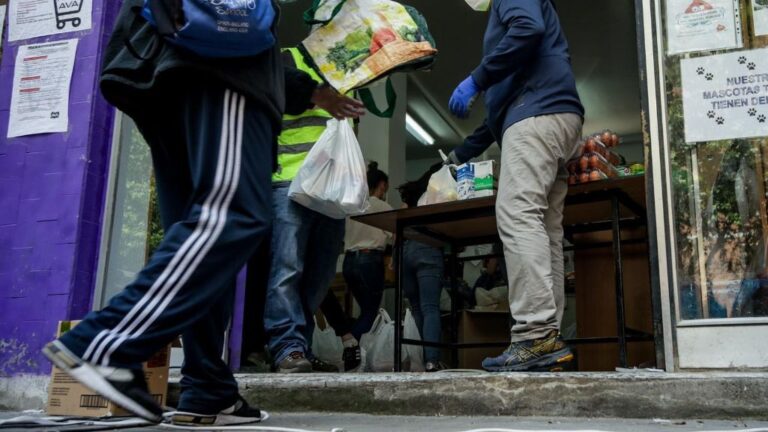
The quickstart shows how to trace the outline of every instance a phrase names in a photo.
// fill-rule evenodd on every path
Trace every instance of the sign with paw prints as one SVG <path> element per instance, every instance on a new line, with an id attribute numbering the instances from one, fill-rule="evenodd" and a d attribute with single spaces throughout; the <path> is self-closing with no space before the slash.
<path id="1" fill-rule="evenodd" d="M 692 143 L 730 139 L 764 137 L 768 136 L 768 48 L 745 51 L 681 60 L 681 69 L 683 89 L 683 101 L 686 143 Z"/>

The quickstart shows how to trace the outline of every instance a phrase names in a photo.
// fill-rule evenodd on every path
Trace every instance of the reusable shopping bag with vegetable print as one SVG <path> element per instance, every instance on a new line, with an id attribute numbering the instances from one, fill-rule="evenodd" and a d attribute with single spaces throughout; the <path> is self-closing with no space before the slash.
<path id="1" fill-rule="evenodd" d="M 428 69 L 433 64 L 437 51 L 433 37 L 429 33 L 425 19 L 415 9 L 390 0 L 314 0 L 313 5 L 305 14 L 305 22 L 316 27 L 301 44 L 301 48 L 314 63 L 315 67 L 328 83 L 342 93 L 363 87 L 396 71 L 408 71 Z"/>

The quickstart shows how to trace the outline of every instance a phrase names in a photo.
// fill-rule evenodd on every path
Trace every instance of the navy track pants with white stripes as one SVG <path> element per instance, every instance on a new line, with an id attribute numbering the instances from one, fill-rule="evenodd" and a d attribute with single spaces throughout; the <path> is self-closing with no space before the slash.
<path id="1" fill-rule="evenodd" d="M 182 334 L 185 356 L 179 409 L 202 413 L 214 413 L 233 404 L 237 397 L 237 385 L 228 367 L 222 360 L 225 332 L 232 310 L 236 275 L 269 232 L 271 221 L 271 174 L 276 131 L 268 116 L 254 103 L 216 83 L 198 81 L 166 90 L 140 113 L 131 113 L 152 151 L 161 217 L 166 236 L 136 280 L 115 296 L 103 310 L 89 314 L 78 326 L 62 336 L 61 341 L 78 356 L 94 364 L 133 368 Z"/>

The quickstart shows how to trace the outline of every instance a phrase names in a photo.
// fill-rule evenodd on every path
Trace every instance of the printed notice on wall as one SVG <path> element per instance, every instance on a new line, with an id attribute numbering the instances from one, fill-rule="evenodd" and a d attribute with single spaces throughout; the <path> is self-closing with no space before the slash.
<path id="1" fill-rule="evenodd" d="M 759 36 L 764 35 L 768 35 L 768 0 L 752 0 L 753 16 L 754 27 L 755 31 L 755 35 Z"/>
<path id="2" fill-rule="evenodd" d="M 669 54 L 676 54 L 700 51 L 737 48 L 742 46 L 741 29 L 738 0 L 667 0 L 666 5 L 667 29 L 668 50 Z"/>
<path id="3" fill-rule="evenodd" d="M 78 39 L 19 47 L 16 59 L 11 101 L 8 138 L 44 133 L 66 132 L 68 128 L 68 114 L 69 94 Z"/>
<path id="4" fill-rule="evenodd" d="M 23 40 L 50 35 L 91 29 L 92 23 L 92 0 L 11 0 L 9 7 L 9 41 Z"/>
<path id="5" fill-rule="evenodd" d="M 768 136 L 768 48 L 681 60 L 681 65 L 686 143 L 691 143 L 742 138 L 763 137 Z"/>

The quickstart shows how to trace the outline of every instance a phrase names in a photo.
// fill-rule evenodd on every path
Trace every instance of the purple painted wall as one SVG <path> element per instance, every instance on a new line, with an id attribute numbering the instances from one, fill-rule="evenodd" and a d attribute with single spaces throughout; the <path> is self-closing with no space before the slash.
<path id="1" fill-rule="evenodd" d="M 52 339 L 58 320 L 81 318 L 91 307 L 97 263 L 114 112 L 98 93 L 98 65 L 120 3 L 115 0 L 93 0 L 93 29 L 10 44 L 4 34 L 4 51 L 0 72 L 0 377 L 22 373 L 49 374 L 51 365 L 38 353 L 43 344 Z M 69 132 L 6 139 L 15 57 L 19 45 L 79 37 L 79 42 L 70 95 Z"/>

